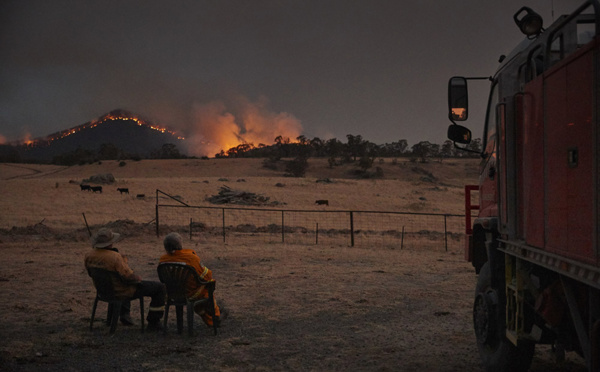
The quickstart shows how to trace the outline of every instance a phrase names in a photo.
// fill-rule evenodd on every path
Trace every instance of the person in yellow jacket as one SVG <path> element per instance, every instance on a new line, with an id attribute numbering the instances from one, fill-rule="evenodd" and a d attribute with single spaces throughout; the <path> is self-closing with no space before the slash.
<path id="1" fill-rule="evenodd" d="M 99 268 L 115 272 L 117 273 L 120 279 L 114 282 L 114 289 L 116 297 L 125 300 L 121 309 L 120 320 L 125 325 L 134 325 L 130 315 L 130 299 L 140 296 L 146 296 L 151 297 L 150 308 L 147 316 L 148 326 L 147 330 L 157 330 L 161 329 L 160 320 L 163 316 L 166 291 L 163 284 L 159 282 L 144 280 L 129 267 L 127 257 L 121 254 L 113 245 L 121 240 L 121 235 L 106 228 L 101 228 L 91 239 L 93 249 L 87 252 L 84 262 L 86 269 L 93 268 Z"/>
<path id="2" fill-rule="evenodd" d="M 163 242 L 166 253 L 160 257 L 160 263 L 172 262 L 175 263 L 184 263 L 193 267 L 203 281 L 209 281 L 213 279 L 212 275 L 212 271 L 202 264 L 199 256 L 192 249 L 183 249 L 182 238 L 180 234 L 172 232 L 165 237 Z M 187 296 L 191 299 L 208 298 L 208 291 L 202 286 L 199 287 L 195 282 L 189 281 L 187 289 Z M 213 325 L 213 320 L 205 307 L 200 304 L 193 309 L 209 327 Z M 217 322 L 224 319 L 221 315 L 221 310 L 217 304 L 216 298 L 215 300 L 215 315 Z"/>

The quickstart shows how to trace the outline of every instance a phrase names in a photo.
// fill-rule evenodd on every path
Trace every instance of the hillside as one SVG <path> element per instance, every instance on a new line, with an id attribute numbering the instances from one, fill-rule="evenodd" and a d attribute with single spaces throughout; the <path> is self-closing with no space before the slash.
<path id="1" fill-rule="evenodd" d="M 50 162 L 56 156 L 72 152 L 79 149 L 98 151 L 102 145 L 111 144 L 127 154 L 142 156 L 146 156 L 161 148 L 163 144 L 170 143 L 177 145 L 181 140 L 171 133 L 159 131 L 148 126 L 139 125 L 136 121 L 127 119 L 109 120 L 105 124 L 88 127 L 82 130 L 76 131 L 69 135 L 54 138 L 49 141 L 37 141 L 35 145 L 16 147 L 22 159 L 40 162 Z"/>

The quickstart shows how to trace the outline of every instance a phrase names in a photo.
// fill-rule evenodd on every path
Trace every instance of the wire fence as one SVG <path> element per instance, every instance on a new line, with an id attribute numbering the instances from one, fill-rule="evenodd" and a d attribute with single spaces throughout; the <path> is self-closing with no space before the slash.
<path id="1" fill-rule="evenodd" d="M 465 215 L 394 212 L 329 210 L 325 211 L 272 209 L 237 207 L 209 207 L 188 205 L 157 189 L 156 220 L 156 231 L 157 237 L 173 231 L 188 235 L 191 240 L 201 239 L 207 242 L 234 244 L 280 243 L 306 245 L 385 246 L 403 248 L 414 247 L 440 249 L 453 249 L 464 246 Z M 166 195 L 174 204 L 159 204 L 158 193 Z"/>

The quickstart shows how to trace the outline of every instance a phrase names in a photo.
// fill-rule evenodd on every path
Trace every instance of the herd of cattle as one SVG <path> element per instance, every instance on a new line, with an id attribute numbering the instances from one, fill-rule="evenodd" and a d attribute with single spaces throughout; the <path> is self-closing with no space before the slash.
<path id="1" fill-rule="evenodd" d="M 102 193 L 102 186 L 94 186 L 86 184 L 80 184 L 81 191 L 85 191 L 98 192 Z M 129 189 L 127 188 L 117 188 L 117 192 L 118 191 L 122 194 L 129 194 Z"/>
<path id="2" fill-rule="evenodd" d="M 95 193 L 98 192 L 102 193 L 102 186 L 94 186 L 86 184 L 80 184 L 81 191 L 90 191 Z M 317 200 L 316 199 L 315 204 L 320 205 L 327 205 L 328 207 L 329 203 L 328 200 Z M 129 189 L 127 188 L 117 188 L 117 191 L 121 194 L 129 194 Z M 140 199 L 146 198 L 144 194 L 138 194 L 136 197 Z"/>

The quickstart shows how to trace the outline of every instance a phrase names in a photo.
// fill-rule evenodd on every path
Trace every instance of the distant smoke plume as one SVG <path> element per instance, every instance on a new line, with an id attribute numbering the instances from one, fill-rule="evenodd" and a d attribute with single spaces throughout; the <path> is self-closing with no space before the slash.
<path id="1" fill-rule="evenodd" d="M 268 102 L 264 97 L 255 102 L 251 102 L 243 97 L 239 99 L 229 107 L 222 101 L 212 101 L 208 103 L 194 105 L 192 116 L 193 125 L 186 132 L 187 154 L 197 156 L 213 156 L 222 150 L 226 151 L 231 148 L 245 143 L 257 146 L 261 143 L 267 145 L 272 144 L 277 136 L 288 137 L 293 141 L 302 133 L 302 126 L 299 120 L 292 115 L 284 112 L 276 113 L 268 109 Z"/>

